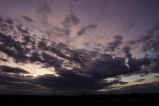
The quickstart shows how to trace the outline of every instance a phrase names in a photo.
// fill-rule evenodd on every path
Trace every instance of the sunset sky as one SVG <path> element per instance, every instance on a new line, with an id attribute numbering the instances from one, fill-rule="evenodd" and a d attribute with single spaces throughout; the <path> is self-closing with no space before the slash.
<path id="1" fill-rule="evenodd" d="M 7 94 L 14 94 L 14 89 L 18 95 L 18 93 L 34 92 L 36 94 L 54 94 L 54 92 L 62 94 L 69 92 L 87 93 L 91 93 L 92 91 L 105 93 L 118 92 L 136 92 L 140 91 L 151 92 L 151 90 L 155 92 L 159 81 L 159 71 L 158 67 L 159 51 L 159 0 L 1 0 L 0 3 L 0 77 L 4 77 L 0 81 L 0 90 L 4 91 Z M 6 70 L 17 70 L 13 68 L 18 68 L 26 71 L 29 73 L 7 73 L 11 71 L 3 71 Z M 99 58 L 105 54 L 109 54 L 114 57 L 110 60 L 101 60 L 105 58 Z M 130 63 L 125 60 L 129 58 L 134 58 L 132 69 Z M 119 59 L 120 56 L 121 62 L 124 58 L 125 63 L 118 64 L 114 58 Z M 151 64 L 143 63 L 143 57 L 150 61 Z M 95 74 L 99 75 L 103 73 L 106 76 L 98 78 Z M 61 43 L 63 44 L 60 46 L 53 46 L 55 42 L 57 45 Z M 116 69 L 108 67 L 113 64 Z M 22 91 L 18 92 L 19 86 L 21 86 Z M 14 82 L 10 81 L 10 77 L 14 79 Z M 88 61 L 81 60 L 86 57 Z M 37 45 L 41 43 L 41 47 Z M 118 72 L 112 70 L 120 70 Z M 5 20 L 12 20 L 9 22 Z M 77 53 L 80 55 L 73 55 Z M 76 60 L 73 58 L 79 58 Z M 79 87 L 82 82 L 83 84 Z"/>

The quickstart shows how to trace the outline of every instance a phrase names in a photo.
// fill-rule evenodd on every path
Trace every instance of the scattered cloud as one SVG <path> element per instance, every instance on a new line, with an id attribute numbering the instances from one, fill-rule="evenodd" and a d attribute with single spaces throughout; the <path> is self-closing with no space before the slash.
<path id="1" fill-rule="evenodd" d="M 143 51 L 148 51 L 153 50 L 153 52 L 157 53 L 159 49 L 159 45 L 158 47 L 159 41 L 159 35 L 158 37 L 159 33 L 158 35 L 159 29 L 159 24 L 157 23 L 156 25 L 147 32 L 141 36 L 141 37 L 138 41 L 139 43 L 143 43 L 144 44 L 143 47 Z"/>
<path id="2" fill-rule="evenodd" d="M 50 6 L 47 2 L 38 2 L 41 4 L 39 4 L 37 9 L 36 12 L 38 17 L 42 23 L 43 24 L 49 25 L 48 24 L 50 23 L 48 21 L 49 15 L 52 11 L 52 10 Z"/>
<path id="3" fill-rule="evenodd" d="M 135 82 L 142 82 L 146 80 L 144 79 L 139 79 L 137 80 L 133 81 Z"/>
<path id="4" fill-rule="evenodd" d="M 86 32 L 91 30 L 92 31 L 97 28 L 97 25 L 95 24 L 89 24 L 89 25 L 82 27 L 81 30 L 78 31 L 77 36 L 80 36 L 86 33 Z"/>
<path id="5" fill-rule="evenodd" d="M 117 36 L 114 36 L 114 40 L 111 42 L 109 42 L 107 48 L 106 47 L 105 51 L 109 51 L 114 53 L 117 48 L 118 50 L 118 47 L 122 44 L 123 40 L 122 42 L 123 38 L 123 37 L 119 35 L 115 35 Z"/>
<path id="6" fill-rule="evenodd" d="M 31 18 L 27 16 L 21 16 L 22 19 L 27 22 L 32 22 L 35 21 Z"/>

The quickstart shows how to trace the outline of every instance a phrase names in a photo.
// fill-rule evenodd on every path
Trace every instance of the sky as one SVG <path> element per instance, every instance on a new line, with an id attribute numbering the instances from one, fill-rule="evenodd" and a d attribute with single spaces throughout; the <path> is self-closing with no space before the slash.
<path id="1" fill-rule="evenodd" d="M 125 89 L 129 91 L 131 87 L 136 89 L 135 87 L 140 85 L 156 87 L 152 84 L 158 84 L 158 66 L 159 40 L 159 16 L 158 12 L 159 8 L 159 1 L 155 0 L 0 0 L 0 53 L 1 59 L 0 68 L 1 76 L 7 76 L 8 79 L 14 76 L 16 84 L 30 86 L 30 90 L 38 88 L 40 93 L 47 91 L 59 91 L 55 89 L 60 89 L 62 93 L 67 91 L 70 92 L 66 86 L 69 80 L 75 79 L 75 82 L 71 82 L 70 87 L 73 87 L 71 92 L 78 91 L 91 92 L 92 89 L 100 92 L 104 92 L 121 89 Z M 134 59 L 132 64 L 128 62 L 117 65 L 114 58 L 109 60 L 105 60 L 99 57 L 107 53 L 113 56 L 124 59 L 124 60 L 133 58 Z M 5 70 L 14 70 L 14 68 L 19 68 L 28 72 L 27 74 L 18 73 L 19 77 L 15 78 L 16 73 L 1 73 Z M 6 87 L 11 90 L 5 91 L 6 93 L 12 92 L 12 88 L 9 84 L 14 82 L 7 82 L 4 84 L 1 80 L 2 90 Z M 86 80 L 89 82 L 83 84 L 83 87 L 80 88 L 78 84 L 73 85 L 76 81 L 80 83 Z M 142 62 L 144 57 L 149 60 L 150 64 L 148 65 Z M 55 49 L 53 52 L 53 42 L 57 43 L 56 49 L 60 49 L 58 53 Z M 104 78 L 94 76 L 95 73 L 105 75 Z M 102 80 L 106 80 L 107 84 L 98 84 Z M 110 65 L 116 65 L 115 69 L 111 70 Z M 92 83 L 92 88 L 85 86 Z M 85 62 L 82 56 L 89 59 Z M 6 19 L 13 21 L 13 23 L 5 21 Z M 76 61 L 68 59 L 68 57 L 72 59 L 76 57 Z M 82 73 L 75 71 L 76 70 L 82 70 Z M 13 88 L 15 90 L 20 89 L 17 87 Z M 9 46 L 3 48 L 4 44 Z M 73 55 L 77 52 L 80 55 Z M 50 83 L 45 84 L 45 80 Z M 22 81 L 17 82 L 18 78 Z M 69 69 L 71 72 L 66 73 Z M 61 47 L 57 45 L 61 43 Z M 13 51 L 17 51 L 14 53 L 10 53 Z M 146 53 L 149 57 L 145 57 Z M 90 60 L 94 57 L 94 61 Z M 26 91 L 24 86 L 24 90 L 22 93 Z M 112 70 L 118 70 L 119 72 L 114 71 Z M 75 75 L 78 79 L 74 78 Z M 4 61 L 5 58 L 8 61 Z M 122 68 L 126 66 L 126 69 Z M 59 83 L 55 83 L 56 80 Z M 12 38 L 7 38 L 9 36 Z M 108 80 L 112 78 L 113 80 Z"/>

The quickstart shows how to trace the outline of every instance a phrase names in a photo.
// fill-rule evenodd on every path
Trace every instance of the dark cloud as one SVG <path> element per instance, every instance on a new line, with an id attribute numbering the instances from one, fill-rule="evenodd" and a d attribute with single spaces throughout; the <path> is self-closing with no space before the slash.
<path id="1" fill-rule="evenodd" d="M 97 90 L 110 86 L 116 84 L 124 84 L 124 82 L 116 80 L 116 81 L 107 82 L 100 78 L 87 74 L 81 74 L 76 72 L 76 70 L 69 70 L 71 71 L 64 70 L 60 69 L 62 70 L 58 70 L 59 77 L 56 77 L 52 75 L 48 75 L 40 76 L 39 77 L 35 79 L 31 79 L 31 78 L 22 76 L 5 74 L 5 75 L 0 74 L 0 76 L 4 76 L 0 79 L 0 84 L 6 85 L 5 86 L 6 91 L 9 91 L 6 93 L 9 93 L 10 89 L 14 90 L 10 93 L 13 94 L 25 94 L 26 92 L 33 92 L 33 94 L 35 94 L 37 91 L 37 94 L 41 94 L 42 92 L 42 90 L 47 92 L 43 93 L 45 94 L 49 92 L 52 94 L 57 94 L 55 93 L 59 91 L 63 92 L 67 92 L 69 91 L 70 93 L 77 92 L 74 94 L 80 93 L 80 94 L 92 92 L 97 92 Z M 36 90 L 36 92 L 34 91 L 32 90 Z M 3 89 L 2 90 L 3 92 Z"/>
<path id="2" fill-rule="evenodd" d="M 143 47 L 143 51 L 147 51 L 152 50 L 156 53 L 158 52 L 159 48 L 158 44 L 159 46 L 159 35 L 158 37 L 159 33 L 159 26 L 158 22 L 155 26 L 146 33 L 143 35 L 141 37 L 138 41 L 138 43 L 143 43 L 144 44 Z"/>
<path id="3" fill-rule="evenodd" d="M 145 54 L 145 56 L 142 60 L 141 58 L 141 61 L 144 66 L 150 66 L 151 64 L 152 59 L 150 58 L 148 54 Z"/>
<path id="4" fill-rule="evenodd" d="M 89 76 L 81 75 L 73 71 L 61 70 L 59 70 L 58 73 L 60 76 L 61 77 L 56 77 L 52 75 L 48 75 L 40 76 L 39 77 L 35 79 L 18 75 L 19 74 L 11 75 L 9 73 L 5 73 L 5 74 L 0 73 L 1 78 L 0 80 L 0 84 L 5 86 L 6 91 L 8 90 L 7 94 L 9 92 L 9 88 L 10 89 L 14 90 L 10 93 L 12 94 L 16 94 L 15 90 L 16 91 L 19 91 L 16 93 L 20 94 L 19 93 L 25 94 L 27 90 L 27 92 L 33 92 L 33 94 L 37 92 L 38 89 L 38 94 L 41 94 L 42 91 L 39 91 L 39 89 L 50 92 L 52 94 L 56 94 L 57 91 L 67 92 L 68 91 L 72 92 L 75 91 L 77 92 L 82 91 L 79 93 L 92 91 L 96 92 L 96 90 L 97 90 L 104 87 L 105 85 L 109 85 L 106 83 L 99 80 L 101 79 L 96 79 L 95 77 Z M 36 92 L 34 91 L 35 89 L 36 91 Z M 10 69 L 12 70 L 11 67 Z M 113 83 L 109 84 L 110 85 Z M 2 93 L 1 91 L 0 94 Z M 10 70 L 9 72 L 11 72 Z M 3 88 L 2 90 L 4 90 Z"/>
<path id="5" fill-rule="evenodd" d="M 19 74 L 26 74 L 27 72 L 27 71 L 22 69 L 16 68 L 5 66 L 1 66 L 0 71 L 1 69 L 0 74 L 0 78 L 1 76 L 0 83 L 0 94 L 9 95 L 22 95 L 27 94 L 25 95 L 32 94 L 30 95 L 37 94 L 41 94 L 44 90 L 48 89 L 44 87 L 35 83 L 34 84 L 34 79 L 31 77 L 29 77 L 21 75 Z"/>
<path id="6" fill-rule="evenodd" d="M 1 58 L 0 59 L 0 60 L 5 62 L 9 60 Z"/>
<path id="7" fill-rule="evenodd" d="M 142 82 L 146 80 L 144 79 L 139 79 L 137 80 L 133 81 L 135 82 Z"/>
<path id="8" fill-rule="evenodd" d="M 129 82 L 125 82 L 121 81 L 122 80 L 118 78 L 114 80 L 109 82 L 110 85 L 124 85 L 128 83 Z"/>
<path id="9" fill-rule="evenodd" d="M 34 94 L 38 95 L 42 93 L 45 89 L 41 86 L 34 84 L 35 83 L 23 82 L 9 81 L 7 82 L 3 82 L 1 86 L 4 86 L 5 89 L 1 89 L 0 94 L 11 95 L 34 95 Z"/>
<path id="10" fill-rule="evenodd" d="M 159 76 L 156 76 L 154 77 L 158 79 L 159 77 Z"/>
<path id="11" fill-rule="evenodd" d="M 47 87 L 56 91 L 56 90 L 58 91 L 59 90 L 68 92 L 66 91 L 72 91 L 72 92 L 74 91 L 82 93 L 84 92 L 86 93 L 91 91 L 98 92 L 96 91 L 112 85 L 117 84 L 121 84 L 119 85 L 126 84 L 126 82 L 123 82 L 119 80 L 117 80 L 109 82 L 103 80 L 103 78 L 100 78 L 90 73 L 88 74 L 89 73 L 82 74 L 75 72 L 76 70 L 73 71 L 59 70 L 58 73 L 61 76 L 59 77 L 54 77 L 50 75 L 43 76 L 39 77 L 36 81 L 39 83 L 37 84 L 42 84 L 42 85 Z"/>
<path id="12" fill-rule="evenodd" d="M 127 46 L 123 47 L 123 52 L 125 53 L 125 57 L 130 58 L 132 58 L 132 54 L 130 53 L 131 49 L 131 47 L 130 46 Z"/>
<path id="13" fill-rule="evenodd" d="M 21 16 L 22 19 L 27 22 L 32 22 L 35 21 L 31 18 L 27 16 Z"/>
<path id="14" fill-rule="evenodd" d="M 105 56 L 98 60 L 93 63 L 89 70 L 91 70 L 89 71 L 97 77 L 102 78 L 104 78 L 113 77 L 121 75 L 128 74 L 140 71 L 141 69 L 142 64 L 141 64 L 140 60 L 134 59 L 133 58 L 130 60 L 128 62 L 129 67 L 128 68 L 125 64 L 125 58 L 123 57 L 116 57 L 113 59 L 111 55 L 106 56 L 108 57 Z"/>
<path id="15" fill-rule="evenodd" d="M 155 65 L 151 71 L 155 72 L 159 72 L 157 70 L 159 69 L 158 65 L 159 65 L 158 59 L 159 55 L 158 57 L 159 53 L 158 55 L 159 51 L 159 45 L 158 47 L 159 43 L 159 25 L 157 22 L 156 25 L 145 33 L 145 34 L 142 35 L 138 41 L 137 39 L 137 43 L 141 43 L 143 46 L 142 50 L 145 52 L 152 52 L 156 55 L 155 60 L 156 61 L 153 61 Z M 149 64 L 153 62 L 151 61 L 152 59 L 150 60 L 149 58 L 150 63 L 149 61 Z"/>
<path id="16" fill-rule="evenodd" d="M 134 40 L 130 40 L 126 42 L 126 45 L 132 48 L 132 49 L 136 48 L 136 45 L 138 43 Z"/>
<path id="17" fill-rule="evenodd" d="M 9 31 L 13 31 L 13 25 L 14 23 L 12 19 L 10 18 L 0 17 L 0 31 L 6 33 L 11 32 Z"/>
<path id="18" fill-rule="evenodd" d="M 10 24 L 13 24 L 13 20 L 10 18 L 6 18 L 0 17 L 0 21 L 3 22 Z"/>
<path id="19" fill-rule="evenodd" d="M 67 71 L 59 72 L 58 70 L 58 74 L 60 74 L 60 77 L 54 77 L 44 76 L 39 78 L 38 81 L 39 83 L 48 87 L 56 90 L 67 91 L 72 91 L 76 90 L 74 91 L 80 91 L 78 90 L 85 91 L 83 90 L 89 91 L 90 89 L 90 91 L 94 90 L 95 91 L 99 89 L 104 87 L 105 86 L 104 83 L 100 82 L 101 81 L 94 78 L 95 77 L 90 77 L 79 75 L 76 73 L 71 71 Z"/>
<path id="20" fill-rule="evenodd" d="M 18 26 L 19 34 L 21 33 L 22 39 L 20 42 L 15 40 L 11 35 L 7 35 L 0 33 L 0 43 L 1 41 L 0 47 L 0 51 L 6 54 L 10 57 L 14 58 L 16 62 L 39 62 L 43 63 L 46 67 L 54 66 L 57 67 L 61 66 L 62 62 L 62 61 L 53 56 L 52 56 L 44 52 L 46 51 L 51 52 L 53 54 L 55 54 L 60 57 L 66 59 L 70 61 L 76 61 L 76 60 L 67 56 L 63 53 L 61 52 L 62 48 L 60 48 L 59 44 L 54 44 L 54 43 L 50 46 L 48 46 L 46 41 L 44 40 L 38 41 L 40 42 L 35 42 L 33 38 L 29 36 L 31 36 L 31 35 L 27 30 L 22 28 L 23 27 Z M 65 50 L 69 51 L 69 53 L 71 53 L 73 52 L 69 49 L 63 44 L 62 47 L 64 48 L 65 46 Z M 27 45 L 31 45 L 31 48 L 28 48 Z M 41 51 L 41 55 L 39 52 L 37 51 Z M 26 56 L 29 54 L 30 54 L 30 56 Z M 57 47 L 54 46 L 56 45 Z M 36 45 L 37 43 L 37 47 Z"/>
<path id="21" fill-rule="evenodd" d="M 54 26 L 52 30 L 54 30 L 50 32 L 53 33 L 55 37 L 62 37 L 60 38 L 64 37 L 68 38 L 68 36 L 69 36 L 71 32 L 71 28 L 67 26 L 64 26 L 61 28 L 57 26 L 55 26 L 55 28 Z"/>
<path id="22" fill-rule="evenodd" d="M 25 74 L 29 73 L 25 70 L 19 68 L 15 68 L 7 66 L 1 66 L 1 67 L 0 71 L 1 69 L 0 74 L 1 77 L 0 82 L 1 84 L 5 82 L 15 81 L 16 82 L 31 82 L 32 79 L 29 77 L 25 77 L 19 74 Z"/>
<path id="23" fill-rule="evenodd" d="M 31 35 L 27 28 L 23 28 L 23 26 L 22 25 L 18 25 L 16 26 L 19 31 L 19 35 L 20 33 L 23 39 L 21 40 L 23 40 L 23 44 L 27 45 L 27 44 L 31 43 L 32 45 L 34 42 L 31 37 Z"/>
<path id="24" fill-rule="evenodd" d="M 49 31 L 48 30 L 47 34 L 55 36 L 53 37 L 59 39 L 63 39 L 63 40 L 59 42 L 62 43 L 62 42 L 66 44 L 69 44 L 71 41 L 70 36 L 72 32 L 72 28 L 75 26 L 76 26 L 80 23 L 80 19 L 75 15 L 74 14 L 70 14 L 66 16 L 64 20 L 64 21 L 61 22 L 61 26 L 55 26 L 51 27 Z"/>
<path id="25" fill-rule="evenodd" d="M 18 36 L 15 36 L 15 38 L 11 35 L 8 35 L 4 33 L 0 33 L 0 51 L 6 54 L 10 57 L 14 58 L 16 62 L 28 62 L 26 61 L 33 62 L 39 62 L 44 63 L 47 67 L 50 66 L 59 66 L 60 63 L 61 65 L 61 61 L 60 61 L 56 58 L 45 53 L 44 51 L 52 52 L 54 54 L 58 55 L 58 56 L 68 60 L 71 60 L 71 58 L 67 56 L 63 53 L 61 51 L 59 47 L 55 47 L 56 44 L 56 46 L 59 45 L 51 41 L 52 45 L 50 46 L 47 45 L 47 41 L 44 39 L 39 40 L 41 41 L 35 41 L 37 40 L 33 38 L 32 35 L 27 28 L 23 27 L 22 23 L 17 25 L 15 25 L 15 27 L 17 30 Z M 62 47 L 65 47 L 65 50 L 72 51 L 66 47 L 65 46 L 63 43 Z M 42 51 L 42 54 L 39 54 L 39 51 Z M 19 40 L 15 39 L 16 38 L 21 38 L 21 40 L 17 39 Z M 3 19 L 3 21 L 5 20 L 7 19 Z M 5 59 L 0 59 L 3 60 Z M 29 57 L 28 55 L 29 53 Z"/>
<path id="26" fill-rule="evenodd" d="M 52 67 L 52 66 L 56 67 L 60 67 L 62 63 L 61 61 L 56 58 L 45 53 L 42 53 L 43 60 L 41 61 L 45 64 L 46 63 L 47 64 L 46 67 Z"/>
<path id="27" fill-rule="evenodd" d="M 70 27 L 74 25 L 78 25 L 80 21 L 75 15 L 71 14 L 67 16 L 66 17 L 63 23 L 64 26 Z"/>
<path id="28" fill-rule="evenodd" d="M 154 72 L 159 72 L 159 55 L 158 55 L 155 61 L 155 65 L 152 70 Z"/>
<path id="29" fill-rule="evenodd" d="M 118 84 L 121 85 L 125 85 L 129 83 L 130 82 L 124 82 L 122 81 Z"/>
<path id="30" fill-rule="evenodd" d="M 28 72 L 24 70 L 19 68 L 15 68 L 6 66 L 0 66 L 0 70 L 5 72 L 14 73 L 23 73 L 27 74 Z"/>
<path id="31" fill-rule="evenodd" d="M 122 44 L 122 40 L 123 40 L 122 36 L 118 35 L 117 35 L 113 38 L 115 39 L 111 42 L 109 42 L 107 48 L 104 50 L 114 52 L 117 48 L 118 50 L 118 47 Z"/>
<path id="32" fill-rule="evenodd" d="M 97 28 L 97 25 L 95 24 L 91 24 L 86 26 L 85 26 L 80 29 L 77 33 L 78 36 L 80 36 L 84 34 L 88 31 L 91 30 L 91 31 Z"/>
<path id="33" fill-rule="evenodd" d="M 37 61 L 46 63 L 45 62 L 47 63 L 45 64 L 50 64 L 49 60 L 48 62 L 44 60 L 41 60 L 40 55 L 39 55 L 34 52 L 33 52 L 31 57 L 27 57 L 27 51 L 29 52 L 33 51 L 32 48 L 30 49 L 26 47 L 28 43 L 32 42 L 31 43 L 31 45 L 34 46 L 34 42 L 32 40 L 29 36 L 29 35 L 28 31 L 24 30 L 20 28 L 19 30 L 22 32 L 22 36 L 24 37 L 24 42 L 15 41 L 14 37 L 13 39 L 12 36 L 2 34 L 1 32 L 0 37 L 0 43 L 1 41 L 0 47 L 0 51 L 8 55 L 9 56 L 13 57 L 17 62 L 24 62 L 29 61 L 33 62 Z M 37 55 L 34 55 L 35 54 Z"/>
<path id="34" fill-rule="evenodd" d="M 73 27 L 79 24 L 80 23 L 80 19 L 76 16 L 73 10 L 73 3 L 77 2 L 77 0 L 71 0 L 69 1 L 70 3 L 70 13 L 67 15 L 66 16 L 64 19 L 65 20 L 61 22 L 62 27 L 61 25 L 61 27 L 57 26 L 54 26 L 53 29 L 52 27 L 50 32 L 54 34 L 55 38 L 61 37 L 59 39 L 63 38 L 64 43 L 68 44 L 69 42 L 70 44 L 70 36 L 72 32 L 72 27 Z"/>
<path id="35" fill-rule="evenodd" d="M 0 33 L 0 43 L 1 41 L 0 47 L 0 51 L 1 51 L 12 57 L 16 58 L 16 60 L 23 60 L 25 57 L 26 56 L 22 53 L 24 53 L 24 49 L 22 48 L 20 43 L 19 42 L 14 40 L 11 36 L 3 35 L 5 34 Z"/>
<path id="36" fill-rule="evenodd" d="M 72 27 L 79 24 L 80 20 L 81 19 L 77 19 L 79 18 L 77 17 L 73 14 L 69 14 L 71 15 L 66 16 L 65 20 L 62 22 L 63 28 L 56 28 L 59 29 L 60 32 L 64 32 L 61 34 L 64 35 L 69 36 L 71 33 Z M 59 33 L 59 32 L 58 31 L 58 33 Z"/>

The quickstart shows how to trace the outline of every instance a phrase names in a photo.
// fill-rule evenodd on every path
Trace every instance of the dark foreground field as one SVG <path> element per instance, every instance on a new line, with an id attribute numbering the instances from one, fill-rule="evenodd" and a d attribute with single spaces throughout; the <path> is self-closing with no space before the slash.
<path id="1" fill-rule="evenodd" d="M 33 105 L 36 106 L 40 105 L 45 106 L 51 105 L 53 106 L 54 104 L 59 106 L 60 105 L 81 105 L 79 106 L 88 105 L 103 105 L 101 104 L 110 105 L 110 104 L 113 105 L 131 104 L 136 104 L 141 105 L 139 104 L 148 105 L 154 105 L 159 104 L 159 94 L 130 94 L 126 95 L 95 95 L 87 96 L 89 95 L 77 96 L 2 96 L 1 94 L 0 99 L 0 106 L 7 105 L 11 106 L 14 105 L 24 105 L 29 106 Z"/>

